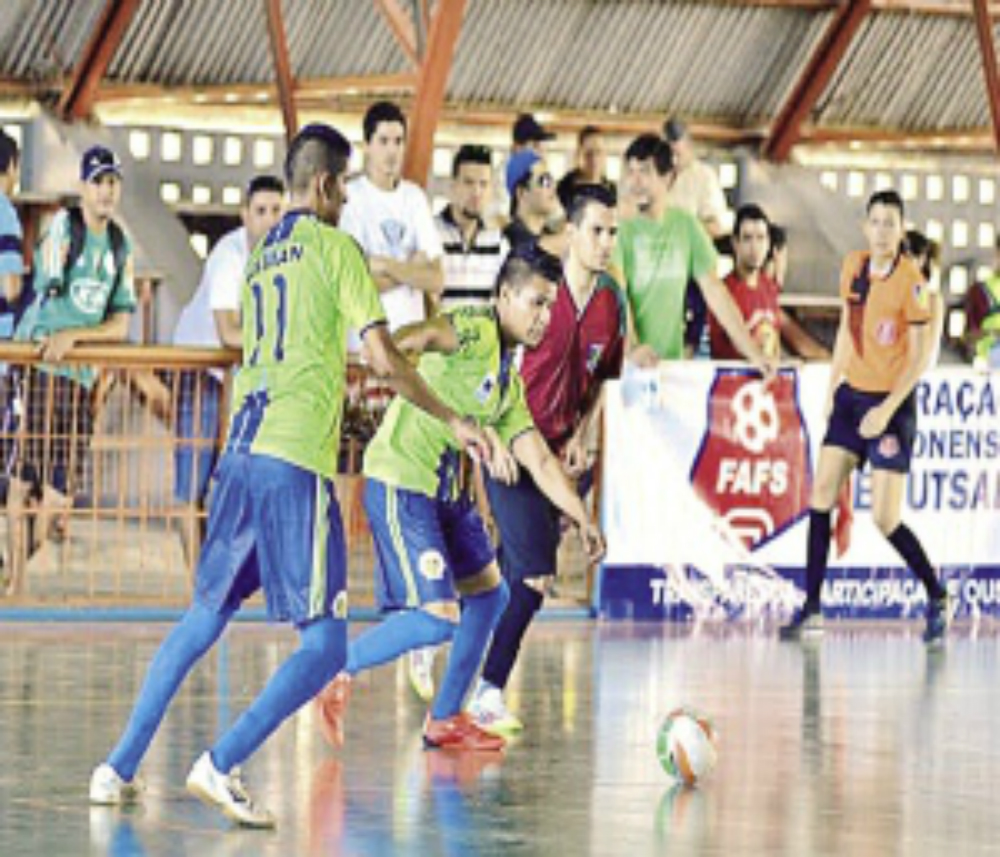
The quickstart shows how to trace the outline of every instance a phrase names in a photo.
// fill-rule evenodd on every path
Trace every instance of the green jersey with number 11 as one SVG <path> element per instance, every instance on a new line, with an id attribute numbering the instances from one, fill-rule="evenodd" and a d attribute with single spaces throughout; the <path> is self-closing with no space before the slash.
<path id="1" fill-rule="evenodd" d="M 336 474 L 345 388 L 347 330 L 354 328 L 362 333 L 373 325 L 385 322 L 385 314 L 366 262 L 354 240 L 305 210 L 290 211 L 251 252 L 242 289 L 243 362 L 235 381 L 228 450 L 273 456 L 331 479 Z"/>

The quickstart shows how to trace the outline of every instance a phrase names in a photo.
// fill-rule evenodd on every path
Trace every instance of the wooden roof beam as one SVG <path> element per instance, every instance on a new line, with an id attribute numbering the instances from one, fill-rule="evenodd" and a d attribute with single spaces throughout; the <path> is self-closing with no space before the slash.
<path id="1" fill-rule="evenodd" d="M 286 141 L 290 142 L 298 131 L 298 119 L 295 98 L 295 82 L 292 73 L 289 53 L 280 0 L 264 0 L 266 12 L 269 41 L 272 58 L 274 65 L 279 103 L 285 128 Z"/>
<path id="2" fill-rule="evenodd" d="M 96 26 L 58 103 L 57 112 L 64 118 L 70 121 L 82 119 L 90 115 L 102 80 L 142 0 L 108 0 L 102 10 Z"/>
<path id="3" fill-rule="evenodd" d="M 1000 155 L 1000 73 L 998 69 L 993 30 L 993 24 L 986 0 L 973 0 L 977 33 L 983 65 L 988 99 L 993 127 L 995 151 Z"/>
<path id="4" fill-rule="evenodd" d="M 432 161 L 434 137 L 441 114 L 448 79 L 452 66 L 455 48 L 461 32 L 466 0 L 439 0 L 430 25 L 425 56 L 418 71 L 416 92 L 411 118 L 403 173 L 411 180 L 423 186 L 426 182 Z"/>
<path id="5" fill-rule="evenodd" d="M 802 126 L 831 79 L 855 35 L 871 9 L 872 0 L 850 0 L 839 7 L 816 49 L 775 119 L 770 136 L 765 144 L 763 153 L 766 158 L 779 162 L 787 160 L 791 150 L 799 138 Z"/>
<path id="6" fill-rule="evenodd" d="M 420 58 L 418 54 L 416 33 L 412 20 L 399 4 L 399 0 L 374 0 L 377 11 L 382 15 L 407 58 L 414 67 L 420 67 Z"/>

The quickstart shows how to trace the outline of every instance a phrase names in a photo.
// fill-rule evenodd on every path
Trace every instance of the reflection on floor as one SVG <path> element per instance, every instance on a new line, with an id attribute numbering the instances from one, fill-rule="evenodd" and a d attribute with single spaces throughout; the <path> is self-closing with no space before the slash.
<path id="1" fill-rule="evenodd" d="M 508 698 L 528 728 L 501 758 L 423 752 L 418 735 L 424 712 L 408 686 L 402 668 L 388 667 L 358 681 L 350 713 L 347 748 L 335 755 L 321 741 L 310 706 L 288 723 L 247 767 L 247 779 L 255 796 L 278 815 L 279 829 L 271 834 L 238 830 L 187 796 L 182 787 L 189 765 L 224 724 L 229 724 L 295 644 L 292 634 L 263 626 L 238 626 L 189 678 L 142 769 L 150 790 L 143 805 L 130 812 L 90 808 L 86 801 L 87 776 L 113 742 L 164 627 L 7 624 L 0 634 L 0 854 L 381 855 L 639 855 L 652 853 L 751 855 L 959 855 L 1000 853 L 1000 824 L 993 801 L 1000 779 L 1000 739 L 997 629 L 959 630 L 942 654 L 925 653 L 916 627 L 846 625 L 810 648 L 779 643 L 764 630 L 552 622 L 534 628 Z M 690 791 L 672 785 L 658 766 L 653 740 L 661 717 L 682 702 L 711 714 L 722 737 L 718 771 L 706 786 Z"/>

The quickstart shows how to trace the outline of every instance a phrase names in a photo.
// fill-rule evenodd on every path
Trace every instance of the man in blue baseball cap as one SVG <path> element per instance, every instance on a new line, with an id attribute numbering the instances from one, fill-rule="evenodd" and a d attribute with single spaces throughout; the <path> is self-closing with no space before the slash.
<path id="1" fill-rule="evenodd" d="M 114 152 L 99 145 L 86 150 L 80 164 L 80 204 L 57 211 L 35 254 L 34 297 L 15 330 L 15 340 L 36 342 L 43 363 L 25 368 L 19 392 L 24 420 L 25 443 L 19 446 L 12 468 L 8 502 L 9 576 L 8 595 L 22 591 L 24 567 L 30 554 L 46 536 L 58 541 L 66 538 L 66 515 L 81 481 L 93 426 L 92 390 L 97 376 L 92 367 L 64 361 L 76 344 L 121 342 L 127 338 L 130 314 L 135 308 L 131 243 L 113 218 L 121 197 L 121 164 Z M 35 543 L 29 546 L 26 527 L 29 496 L 42 494 L 37 514 Z"/>
<path id="2" fill-rule="evenodd" d="M 512 155 L 508 161 L 506 171 L 506 186 L 510 197 L 511 221 L 503 233 L 513 252 L 526 245 L 536 243 L 543 233 L 546 226 L 559 212 L 559 204 L 555 189 L 555 180 L 544 159 L 533 150 L 526 149 Z"/>

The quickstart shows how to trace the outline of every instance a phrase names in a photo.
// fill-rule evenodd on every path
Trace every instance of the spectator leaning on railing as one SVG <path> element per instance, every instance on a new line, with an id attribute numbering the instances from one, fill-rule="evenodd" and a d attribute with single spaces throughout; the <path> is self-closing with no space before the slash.
<path id="1" fill-rule="evenodd" d="M 96 145 L 84 154 L 81 164 L 80 205 L 57 212 L 35 255 L 34 300 L 15 329 L 16 340 L 35 342 L 44 364 L 25 368 L 20 384 L 21 441 L 13 453 L 11 484 L 8 500 L 10 577 L 7 591 L 16 594 L 22 587 L 27 548 L 23 524 L 29 492 L 42 495 L 35 539 L 65 536 L 65 519 L 59 515 L 72 505 L 73 493 L 80 476 L 93 427 L 92 390 L 96 376 L 92 368 L 61 363 L 77 344 L 124 341 L 128 333 L 128 316 L 135 308 L 131 244 L 113 217 L 120 199 L 122 172 L 118 157 L 110 150 Z"/>

